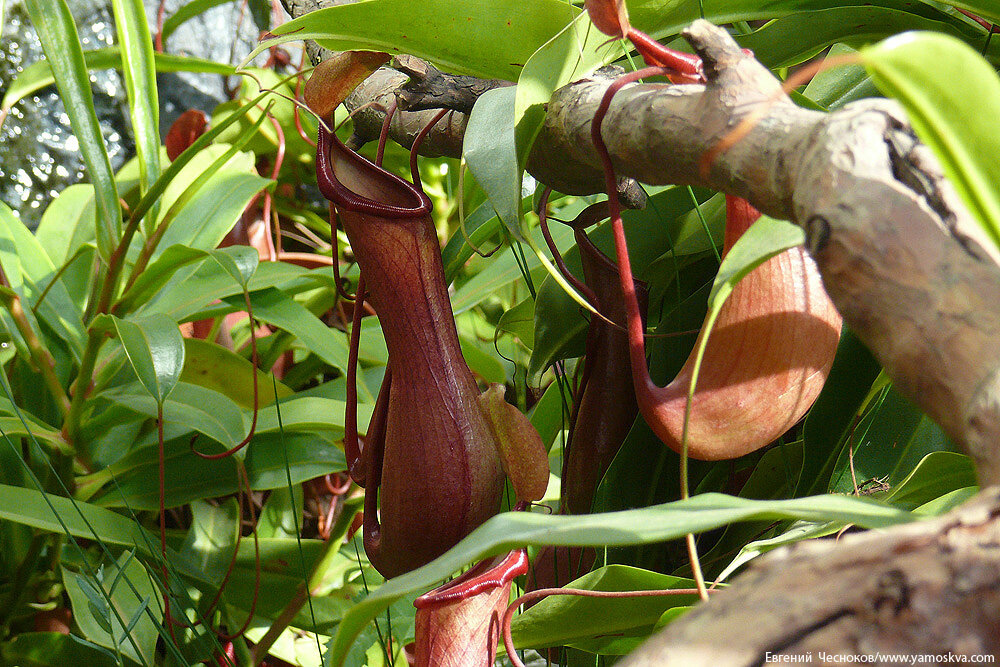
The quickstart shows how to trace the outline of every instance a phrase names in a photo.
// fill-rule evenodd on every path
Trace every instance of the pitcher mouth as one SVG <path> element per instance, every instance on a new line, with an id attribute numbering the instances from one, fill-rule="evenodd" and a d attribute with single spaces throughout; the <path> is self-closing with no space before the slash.
<path id="1" fill-rule="evenodd" d="M 420 217 L 428 214 L 432 207 L 430 200 L 421 189 L 402 178 L 387 171 L 345 146 L 335 134 L 320 124 L 317 146 L 317 181 L 322 195 L 344 210 L 365 213 L 388 219 L 399 219 Z"/>

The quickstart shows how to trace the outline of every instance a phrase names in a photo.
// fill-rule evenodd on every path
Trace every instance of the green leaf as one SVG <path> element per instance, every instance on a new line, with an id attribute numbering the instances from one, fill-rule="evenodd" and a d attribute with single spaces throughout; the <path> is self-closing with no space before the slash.
<path id="1" fill-rule="evenodd" d="M 501 223 L 490 202 L 486 201 L 465 218 L 466 233 L 473 244 L 484 252 L 488 252 L 492 247 L 483 248 L 499 232 Z M 468 261 L 475 253 L 472 246 L 467 242 L 461 230 L 456 230 L 450 238 L 442 251 L 442 258 L 445 271 L 446 282 L 450 284 L 456 277 Z M 521 205 L 530 204 L 530 199 L 526 198 Z"/>
<path id="2" fill-rule="evenodd" d="M 969 457 L 960 453 L 939 451 L 927 454 L 898 485 L 893 488 L 885 498 L 886 502 L 907 509 L 914 509 L 958 490 L 977 485 L 974 465 Z"/>
<path id="3" fill-rule="evenodd" d="M 519 76 L 512 119 L 516 127 L 516 146 L 517 164 L 523 169 L 532 145 L 545 118 L 545 106 L 557 89 L 571 82 L 583 78 L 601 66 L 623 55 L 623 47 L 594 28 L 586 13 L 581 13 L 550 40 L 535 51 L 525 65 Z"/>
<path id="4" fill-rule="evenodd" d="M 943 14 L 930 18 L 921 14 L 892 7 L 850 5 L 803 12 L 778 18 L 767 23 L 748 35 L 736 37 L 741 46 L 751 49 L 759 60 L 770 68 L 786 67 L 798 64 L 818 54 L 825 47 L 838 42 L 846 42 L 859 46 L 910 30 L 930 30 L 972 40 L 978 38 L 979 31 L 970 30 L 958 19 L 951 19 Z"/>
<path id="5" fill-rule="evenodd" d="M 143 665 L 153 665 L 159 625 L 162 619 L 160 608 L 154 601 L 158 599 L 159 593 L 143 566 L 131 553 L 123 553 L 112 566 L 101 568 L 98 575 L 100 581 L 91 581 L 62 567 L 63 583 L 72 603 L 74 621 L 81 629 L 86 638 L 94 643 L 112 650 L 119 650 L 125 655 Z M 87 594 L 87 584 L 100 587 L 105 591 L 95 602 Z M 106 608 L 109 602 L 118 610 L 118 617 L 109 611 L 107 617 L 103 618 L 93 612 Z M 119 617 L 127 622 L 132 618 L 131 629 L 119 623 Z M 127 578 L 131 585 L 120 584 L 119 577 Z"/>
<path id="6" fill-rule="evenodd" d="M 515 336 L 530 350 L 534 345 L 534 316 L 535 300 L 530 297 L 504 312 L 496 326 L 498 332 L 504 332 Z"/>
<path id="7" fill-rule="evenodd" d="M 156 538 L 131 519 L 97 506 L 63 497 L 46 494 L 36 490 L 0 484 L 0 518 L 54 533 L 63 534 L 63 528 L 45 500 L 45 496 L 73 536 L 128 547 L 136 547 L 149 556 L 155 555 L 143 545 L 158 543 Z"/>
<path id="8" fill-rule="evenodd" d="M 626 640 L 629 645 L 625 653 L 649 635 L 664 612 L 672 607 L 692 605 L 699 597 L 695 594 L 657 597 L 601 598 L 553 595 L 542 600 L 514 619 L 511 628 L 516 646 L 537 648 L 587 643 L 592 650 L 595 638 Z M 602 591 L 629 591 L 695 588 L 692 580 L 622 565 L 608 565 L 566 584 L 566 588 Z"/>
<path id="9" fill-rule="evenodd" d="M 161 314 L 152 314 L 124 320 L 113 315 L 103 315 L 95 320 L 95 327 L 113 329 L 120 340 L 130 363 L 140 381 L 160 407 L 177 383 L 184 366 L 184 343 L 176 322 Z"/>
<path id="10" fill-rule="evenodd" d="M 61 279 L 56 277 L 57 270 L 45 251 L 20 220 L 14 217 L 6 205 L 0 202 L 0 262 L 10 285 L 22 299 L 26 316 L 36 332 L 44 333 L 34 321 L 36 315 L 64 342 L 67 349 L 78 360 L 82 354 L 85 335 L 81 312 L 67 290 Z M 38 299 L 47 288 L 45 300 L 39 303 Z"/>
<path id="11" fill-rule="evenodd" d="M 514 104 L 517 87 L 504 87 L 491 90 L 479 97 L 470 115 L 463 142 L 463 155 L 471 171 L 479 184 L 486 193 L 496 212 L 514 238 L 521 239 L 521 174 L 515 149 L 514 122 Z"/>
<path id="12" fill-rule="evenodd" d="M 579 13 L 579 9 L 561 0 L 510 0 L 500 3 L 489 0 L 465 0 L 459 8 L 450 0 L 427 0 L 418 4 L 407 0 L 375 0 L 367 2 L 329 7 L 315 11 L 275 28 L 272 33 L 279 38 L 264 41 L 247 57 L 248 61 L 274 44 L 310 39 L 331 50 L 365 49 L 416 55 L 450 71 L 486 78 L 498 78 L 515 81 L 521 68 L 535 50 L 554 35 Z"/>
<path id="13" fill-rule="evenodd" d="M 353 607 L 344 617 L 335 636 L 328 655 L 329 664 L 340 667 L 356 637 L 371 620 L 404 595 L 426 590 L 471 562 L 527 545 L 588 546 L 619 546 L 660 542 L 714 529 L 738 521 L 790 519 L 800 518 L 816 521 L 843 521 L 866 527 L 886 527 L 910 521 L 914 518 L 910 513 L 860 499 L 838 496 L 823 496 L 781 501 L 754 501 L 712 493 L 680 501 L 639 509 L 588 515 L 566 516 L 519 512 L 508 512 L 492 518 L 435 561 L 416 570 L 392 579 Z"/>
<path id="14" fill-rule="evenodd" d="M 117 187 L 95 110 L 89 78 L 74 20 L 64 0 L 26 0 L 26 7 L 39 36 L 48 61 L 52 67 L 61 98 L 64 103 L 90 179 L 95 188 L 98 216 L 97 239 L 98 249 L 103 259 L 107 260 L 122 234 L 121 211 Z"/>
<path id="15" fill-rule="evenodd" d="M 129 103 L 131 120 L 140 174 L 141 193 L 145 194 L 160 175 L 159 111 L 153 47 L 142 0 L 112 0 L 118 40 L 121 47 L 121 68 L 124 76 Z M 147 234 L 152 232 L 151 219 L 148 219 Z"/>
<path id="16" fill-rule="evenodd" d="M 226 396 L 243 408 L 250 410 L 253 406 L 252 381 L 254 371 L 257 376 L 260 408 L 275 403 L 275 394 L 269 374 L 254 368 L 248 360 L 222 346 L 208 341 L 195 338 L 184 338 L 185 352 L 184 368 L 179 379 L 183 382 L 194 384 L 217 392 Z M 278 396 L 284 398 L 291 396 L 294 392 L 282 383 L 277 383 Z"/>
<path id="17" fill-rule="evenodd" d="M 832 368 L 823 389 L 806 418 L 803 430 L 804 450 L 810 453 L 804 458 L 802 471 L 795 495 L 806 495 L 827 490 L 829 481 L 849 433 L 853 430 L 854 420 L 870 391 L 881 368 L 870 352 L 851 331 L 844 329 Z"/>
<path id="18" fill-rule="evenodd" d="M 24 68 L 6 90 L 0 105 L 0 116 L 10 111 L 17 102 L 56 82 L 48 61 L 39 61 Z M 236 69 L 231 65 L 203 59 L 165 53 L 153 53 L 153 63 L 157 72 L 191 72 L 232 75 Z M 121 66 L 122 53 L 119 46 L 83 51 L 86 70 L 96 70 L 117 68 Z"/>
<path id="19" fill-rule="evenodd" d="M 165 45 L 170 36 L 185 22 L 219 5 L 225 4 L 230 0 L 192 0 L 178 8 L 164 21 L 161 34 L 162 39 Z"/>
<path id="20" fill-rule="evenodd" d="M 954 37 L 935 33 L 922 32 L 899 35 L 859 52 L 877 86 L 903 104 L 918 135 L 936 154 L 946 175 L 994 244 L 1000 247 L 1000 163 L 995 159 L 1000 152 L 1000 136 L 996 131 L 994 119 L 1000 116 L 1000 80 L 992 66 L 970 47 Z M 954 72 L 961 72 L 962 85 L 956 85 Z"/>
<path id="21" fill-rule="evenodd" d="M 67 635 L 57 632 L 28 632 L 20 633 L 0 646 L 0 655 L 7 663 L 30 667 L 62 667 L 73 664 L 81 665 L 85 664 L 89 667 L 113 667 L 117 664 L 113 656 L 102 649 L 89 646 L 71 635 Z"/>
<path id="22" fill-rule="evenodd" d="M 253 292 L 251 298 L 255 318 L 276 326 L 296 336 L 307 348 L 333 367 L 342 370 L 347 369 L 347 357 L 348 349 L 346 337 L 343 333 L 329 328 L 303 306 L 278 289 L 270 288 Z M 241 311 L 244 307 L 242 297 L 227 296 L 223 300 Z"/>

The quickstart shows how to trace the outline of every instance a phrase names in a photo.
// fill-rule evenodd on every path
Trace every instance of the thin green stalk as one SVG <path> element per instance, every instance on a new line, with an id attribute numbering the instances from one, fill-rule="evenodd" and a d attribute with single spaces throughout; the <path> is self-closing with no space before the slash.
<path id="1" fill-rule="evenodd" d="M 48 390 L 64 418 L 70 413 L 70 401 L 58 378 L 55 373 L 55 361 L 51 354 L 42 343 L 28 320 L 25 312 L 22 307 L 20 297 L 12 291 L 5 291 L 0 297 L 12 318 L 16 327 L 26 343 L 33 364 L 37 367 Z M 0 282 L 6 285 L 6 278 L 0 274 Z"/>
<path id="2" fill-rule="evenodd" d="M 105 335 L 91 330 L 88 334 L 88 341 L 82 356 L 80 368 L 75 381 L 68 413 L 65 418 L 62 432 L 64 437 L 70 445 L 75 447 L 85 400 L 88 394 L 91 381 L 96 363 L 97 355 L 104 340 Z"/>

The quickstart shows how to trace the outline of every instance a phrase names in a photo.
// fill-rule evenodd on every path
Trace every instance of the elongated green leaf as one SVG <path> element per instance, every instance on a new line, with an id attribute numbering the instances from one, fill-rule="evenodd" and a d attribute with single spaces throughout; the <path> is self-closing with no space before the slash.
<path id="1" fill-rule="evenodd" d="M 256 436 L 248 447 L 245 462 L 251 489 L 266 490 L 286 487 L 289 473 L 294 484 L 330 473 L 346 469 L 346 461 L 341 450 L 329 440 L 313 434 L 296 434 L 286 433 L 283 438 L 275 433 Z M 165 507 L 176 507 L 198 500 L 229 495 L 240 491 L 239 477 L 233 457 L 208 461 L 193 453 L 187 437 L 168 442 L 165 451 Z M 158 446 L 150 445 L 129 454 L 126 460 L 113 465 L 116 484 L 108 485 L 109 475 L 98 472 L 81 480 L 87 486 L 106 485 L 100 495 L 96 495 L 91 502 L 98 506 L 128 508 L 135 510 L 157 510 L 160 502 L 158 487 Z M 200 439 L 194 446 L 199 452 L 212 453 L 224 452 L 223 447 Z M 288 448 L 287 470 L 284 447 Z"/>
<path id="2" fill-rule="evenodd" d="M 470 116 L 463 142 L 463 154 L 470 170 L 489 198 L 496 212 L 514 238 L 522 238 L 521 225 L 521 172 L 519 168 L 515 148 L 514 123 L 514 106 L 516 87 L 505 87 L 489 91 L 478 98 Z"/>
<path id="3" fill-rule="evenodd" d="M 312 12 L 274 29 L 277 39 L 266 40 L 248 56 L 247 61 L 272 45 L 293 40 L 311 39 L 332 50 L 366 49 L 415 55 L 426 59 L 450 71 L 488 78 L 498 78 L 514 81 L 530 55 L 579 13 L 578 9 L 560 0 L 510 0 L 500 3 L 489 0 L 465 0 L 458 8 L 452 0 L 428 0 L 419 4 L 407 0 L 376 0 L 367 2 L 330 7 Z"/>
<path id="4" fill-rule="evenodd" d="M 680 501 L 640 509 L 589 515 L 565 516 L 518 512 L 509 512 L 492 518 L 435 561 L 419 569 L 392 579 L 353 607 L 344 617 L 333 640 L 328 657 L 329 664 L 340 667 L 359 632 L 376 616 L 402 596 L 430 588 L 468 563 L 526 545 L 599 546 L 618 546 L 659 542 L 713 529 L 738 521 L 789 519 L 801 518 L 817 521 L 843 521 L 866 527 L 885 527 L 913 520 L 910 513 L 860 499 L 838 496 L 823 496 L 781 501 L 755 501 L 711 493 Z"/>
<path id="5" fill-rule="evenodd" d="M 993 120 L 1000 116 L 1000 77 L 982 57 L 957 38 L 935 33 L 906 33 L 859 52 L 876 84 L 882 91 L 903 103 L 919 137 L 935 152 L 951 182 L 994 244 L 1000 246 L 1000 164 L 994 157 L 1000 153 L 1000 140 Z M 957 86 L 951 72 L 962 72 L 962 86 Z"/>
<path id="6" fill-rule="evenodd" d="M 139 164 L 141 191 L 144 195 L 160 174 L 159 110 L 152 40 L 147 23 L 145 10 L 141 0 L 112 0 L 118 39 L 121 49 L 121 66 L 124 76 L 129 103 L 131 120 Z M 147 220 L 146 234 L 152 233 L 152 217 Z"/>
<path id="7" fill-rule="evenodd" d="M 489 241 L 499 233 L 501 221 L 494 211 L 491 203 L 487 200 L 466 217 L 465 224 L 466 233 L 472 243 L 484 253 L 493 249 L 494 245 Z M 446 282 L 451 283 L 475 252 L 472 246 L 466 240 L 461 230 L 456 230 L 442 250 L 442 256 L 445 272 Z M 522 208 L 526 205 L 530 205 L 530 200 L 526 199 L 521 202 Z"/>
<path id="8" fill-rule="evenodd" d="M 229 0 L 191 0 L 178 8 L 164 21 L 161 36 L 164 43 L 185 22 L 215 7 L 226 3 Z"/>
<path id="9" fill-rule="evenodd" d="M 74 21 L 64 0 L 26 0 L 26 8 L 37 31 L 47 58 L 53 70 L 58 88 L 80 148 L 89 177 L 95 188 L 98 214 L 98 249 L 102 257 L 107 260 L 121 235 L 121 211 L 116 183 L 94 107 L 93 97 L 81 46 Z"/>
<path id="10" fill-rule="evenodd" d="M 26 309 L 25 313 L 30 322 L 34 322 L 34 314 L 61 338 L 65 346 L 77 360 L 82 353 L 84 336 L 82 314 L 61 280 L 56 277 L 57 270 L 45 251 L 20 220 L 14 217 L 5 204 L 0 203 L 0 261 L 11 286 L 20 296 Z M 39 303 L 38 299 L 47 288 L 48 292 L 44 301 Z M 36 323 L 33 328 L 43 336 Z"/>
<path id="11" fill-rule="evenodd" d="M 176 323 L 167 316 L 160 314 L 152 314 L 127 320 L 111 315 L 104 315 L 95 320 L 95 327 L 112 329 L 116 333 L 139 380 L 158 405 L 162 405 L 177 383 L 184 365 L 184 342 Z"/>
<path id="12" fill-rule="evenodd" d="M 9 663 L 31 667 L 61 667 L 72 664 L 85 664 L 91 667 L 116 667 L 115 657 L 108 652 L 87 645 L 74 636 L 55 632 L 28 632 L 19 634 L 0 647 L 0 656 Z"/>
<path id="13" fill-rule="evenodd" d="M 975 468 L 970 458 L 962 454 L 941 451 L 928 454 L 914 467 L 907 477 L 888 493 L 885 500 L 897 506 L 909 509 L 913 509 L 961 489 L 976 486 Z"/>
<path id="14" fill-rule="evenodd" d="M 135 521 L 105 509 L 86 503 L 48 494 L 49 500 L 73 536 L 88 539 L 101 540 L 105 543 L 129 547 L 136 546 L 142 551 L 145 544 L 156 544 L 158 539 L 146 531 Z M 0 518 L 55 533 L 62 533 L 63 529 L 43 497 L 42 491 L 0 484 Z M 152 550 L 145 550 L 146 555 L 153 556 Z"/>
<path id="15" fill-rule="evenodd" d="M 581 13 L 550 40 L 533 53 L 520 74 L 518 81 L 513 121 L 516 126 L 516 144 L 517 164 L 523 169 L 529 152 L 545 117 L 545 105 L 559 87 L 586 76 L 601 66 L 620 57 L 623 53 L 622 48 L 594 27 L 585 13 Z"/>
<path id="16" fill-rule="evenodd" d="M 858 47 L 909 30 L 930 30 L 976 41 L 981 30 L 968 29 L 957 20 L 944 16 L 929 18 L 914 12 L 887 7 L 853 5 L 799 13 L 779 18 L 766 24 L 749 35 L 736 38 L 740 45 L 750 49 L 759 60 L 771 68 L 784 67 L 798 64 L 820 52 L 824 48 L 836 42 L 848 42 Z"/>
<path id="17" fill-rule="evenodd" d="M 40 61 L 27 66 L 7 88 L 0 104 L 0 115 L 7 112 L 19 101 L 36 92 L 56 82 L 50 64 L 46 61 Z M 165 53 L 153 53 L 153 63 L 157 72 L 194 72 L 231 75 L 236 69 L 230 65 L 209 60 Z M 90 70 L 111 69 L 121 66 L 121 51 L 119 46 L 85 51 L 83 53 L 86 68 Z"/>
<path id="18" fill-rule="evenodd" d="M 596 637 L 627 638 L 631 649 L 650 633 L 663 613 L 669 608 L 694 604 L 698 599 L 696 594 L 633 598 L 594 598 L 571 596 L 549 596 L 514 619 L 511 627 L 516 647 L 539 647 L 571 645 L 578 641 L 591 641 Z M 602 591 L 627 591 L 695 588 L 692 580 L 621 565 L 608 565 L 566 584 L 566 588 Z"/>
<path id="19" fill-rule="evenodd" d="M 161 607 L 156 603 L 159 594 L 142 564 L 130 553 L 123 553 L 117 560 L 117 565 L 99 570 L 100 581 L 92 581 L 63 567 L 63 581 L 72 604 L 74 621 L 90 641 L 112 650 L 119 650 L 125 655 L 143 665 L 153 665 L 159 625 L 162 619 Z M 104 591 L 103 595 L 88 588 L 100 586 Z M 117 616 L 106 607 L 113 604 L 118 612 Z M 129 585 L 119 581 L 120 576 L 128 579 Z M 119 619 L 125 620 L 131 627 L 123 626 Z"/>

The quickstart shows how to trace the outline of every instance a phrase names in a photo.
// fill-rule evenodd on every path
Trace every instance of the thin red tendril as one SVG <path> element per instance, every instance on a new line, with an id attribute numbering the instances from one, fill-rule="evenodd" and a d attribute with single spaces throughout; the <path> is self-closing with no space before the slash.
<path id="1" fill-rule="evenodd" d="M 410 161 L 411 176 L 413 181 L 414 186 L 422 192 L 422 186 L 417 165 L 419 147 L 431 130 L 449 111 L 448 109 L 441 109 L 423 129 L 416 136 L 411 146 Z"/>
<path id="2" fill-rule="evenodd" d="M 554 262 L 567 281 L 579 292 L 584 295 L 586 299 L 595 309 L 599 307 L 596 295 L 590 287 L 580 280 L 569 270 L 551 235 L 548 225 L 547 218 L 548 200 L 552 190 L 549 186 L 543 190 L 539 204 L 538 217 L 543 237 L 553 257 Z"/>
<path id="3" fill-rule="evenodd" d="M 214 454 L 205 454 L 194 449 L 194 445 L 198 437 L 197 433 L 190 441 L 190 450 L 201 458 L 209 460 L 217 460 L 233 455 L 247 445 L 254 437 L 258 419 L 259 403 L 258 371 L 257 366 L 259 362 L 251 301 L 248 292 L 244 292 L 244 300 L 249 320 L 252 369 L 253 407 L 252 422 L 247 436 L 238 444 L 226 451 Z"/>
<path id="4" fill-rule="evenodd" d="M 363 304 L 366 292 L 364 278 L 362 274 L 358 280 L 349 344 L 349 352 L 346 379 L 344 442 L 345 457 L 347 462 L 350 477 L 361 486 L 365 486 L 365 466 L 358 466 L 361 456 L 357 424 L 357 371 Z"/>

